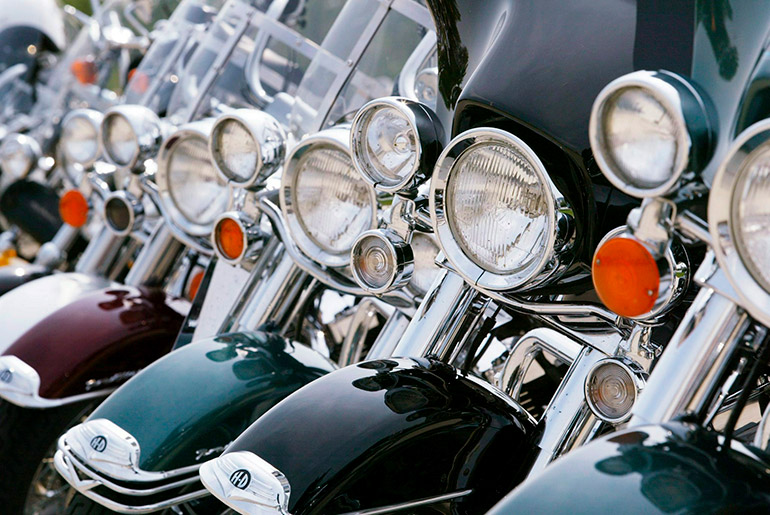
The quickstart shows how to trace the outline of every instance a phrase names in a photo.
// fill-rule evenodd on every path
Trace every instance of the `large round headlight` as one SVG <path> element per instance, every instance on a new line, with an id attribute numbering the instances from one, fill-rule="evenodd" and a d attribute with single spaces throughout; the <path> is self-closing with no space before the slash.
<path id="1" fill-rule="evenodd" d="M 10 134 L 3 138 L 0 148 L 0 168 L 2 172 L 16 179 L 23 179 L 35 166 L 42 153 L 39 145 L 36 140 L 26 135 L 20 134 Z"/>
<path id="2" fill-rule="evenodd" d="M 207 138 L 211 125 L 211 121 L 202 121 L 185 125 L 164 141 L 160 152 L 157 176 L 159 189 L 164 208 L 175 224 L 189 234 L 196 236 L 205 236 L 210 234 L 214 222 L 219 215 L 228 209 L 230 201 L 230 190 L 217 172 L 209 155 Z"/>
<path id="3" fill-rule="evenodd" d="M 280 199 L 283 212 L 293 237 L 302 250 L 310 257 L 327 266 L 344 266 L 350 264 L 350 251 L 359 235 L 376 226 L 376 199 L 374 189 L 363 180 L 353 166 L 348 146 L 349 136 L 347 130 L 337 128 L 324 131 L 304 139 L 287 158 L 283 175 Z"/>
<path id="4" fill-rule="evenodd" d="M 751 315 L 766 324 L 770 323 L 770 236 L 770 208 L 767 201 L 770 190 L 770 120 L 764 120 L 746 129 L 738 138 L 715 175 L 709 200 L 709 224 L 716 256 L 722 268 L 728 276 L 736 292 Z"/>
<path id="5" fill-rule="evenodd" d="M 443 129 L 435 114 L 424 105 L 404 98 L 390 97 L 373 100 L 360 109 L 353 121 L 351 129 L 351 146 L 354 163 L 365 179 L 381 190 L 391 192 L 415 186 L 424 181 L 430 173 L 442 147 Z"/>
<path id="6" fill-rule="evenodd" d="M 473 129 L 455 138 L 439 159 L 431 186 L 431 212 L 441 246 L 450 262 L 472 283 L 492 289 L 508 289 L 534 285 L 545 271 L 555 264 L 553 259 L 559 237 L 558 231 L 568 225 L 557 223 L 564 200 L 549 178 L 542 163 L 525 143 L 511 134 L 495 129 Z"/>
<path id="7" fill-rule="evenodd" d="M 602 90 L 595 101 L 591 115 L 589 133 L 592 149 L 597 162 L 605 176 L 618 188 L 633 196 L 648 197 L 663 195 L 671 191 L 686 170 L 699 171 L 711 156 L 712 148 L 711 122 L 703 99 L 696 91 L 693 86 L 677 75 L 661 72 L 640 71 L 632 73 L 615 80 Z"/>
<path id="8" fill-rule="evenodd" d="M 136 105 L 121 105 L 112 108 L 106 112 L 101 127 L 101 140 L 107 160 L 116 166 L 123 169 L 133 169 L 149 158 L 154 157 L 158 150 L 162 141 L 163 133 L 161 122 L 157 115 L 150 109 L 144 106 Z"/>
<path id="9" fill-rule="evenodd" d="M 86 168 L 90 167 L 99 156 L 99 130 L 103 115 L 97 111 L 90 109 L 76 109 L 67 114 L 62 123 L 62 130 L 59 142 L 59 148 L 67 160 L 80 165 Z"/>
<path id="10" fill-rule="evenodd" d="M 274 173 L 281 166 L 285 153 L 285 134 L 279 123 L 270 115 L 254 109 L 241 109 L 218 118 L 213 128 L 210 143 L 211 154 L 216 166 L 226 180 L 240 187 L 247 187 L 262 181 Z"/>

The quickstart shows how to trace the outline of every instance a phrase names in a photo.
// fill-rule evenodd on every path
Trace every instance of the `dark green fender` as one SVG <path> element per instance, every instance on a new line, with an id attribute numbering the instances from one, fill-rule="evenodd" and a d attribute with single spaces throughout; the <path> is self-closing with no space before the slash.
<path id="1" fill-rule="evenodd" d="M 259 416 L 300 387 L 333 370 L 334 365 L 312 349 L 268 332 L 227 334 L 189 344 L 156 361 L 117 390 L 92 414 L 91 419 L 102 418 L 109 419 L 136 438 L 141 448 L 140 468 L 147 471 L 167 471 L 199 463 L 217 455 Z"/>
<path id="2" fill-rule="evenodd" d="M 652 514 L 659 513 L 770 513 L 770 478 L 768 456 L 734 442 L 729 452 L 722 451 L 715 433 L 696 426 L 680 423 L 670 423 L 663 426 L 642 426 L 616 433 L 595 441 L 559 459 L 534 478 L 523 483 L 497 505 L 489 514 L 528 513 Z"/>

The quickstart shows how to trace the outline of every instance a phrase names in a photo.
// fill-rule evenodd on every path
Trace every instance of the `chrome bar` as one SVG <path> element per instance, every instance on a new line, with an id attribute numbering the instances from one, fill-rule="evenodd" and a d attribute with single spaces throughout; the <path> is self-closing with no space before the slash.
<path id="1" fill-rule="evenodd" d="M 362 357 L 362 346 L 367 337 L 372 320 L 376 316 L 379 311 L 374 301 L 369 299 L 365 299 L 356 306 L 356 311 L 351 322 L 350 327 L 342 344 L 338 364 L 342 367 L 359 362 Z"/>
<path id="2" fill-rule="evenodd" d="M 52 240 L 43 244 L 40 248 L 35 258 L 34 263 L 48 268 L 55 268 L 65 260 L 68 252 L 78 237 L 80 230 L 67 224 L 62 224 Z"/>
<path id="3" fill-rule="evenodd" d="M 385 359 L 394 355 L 395 349 L 399 342 L 402 338 L 411 320 L 400 310 L 394 310 L 386 323 L 380 332 L 365 358 L 367 360 Z"/>
<path id="4" fill-rule="evenodd" d="M 125 284 L 131 286 L 157 286 L 162 284 L 185 247 L 175 238 L 165 222 L 160 221 L 156 226 L 149 239 L 143 246 L 125 279 Z"/>
<path id="5" fill-rule="evenodd" d="M 663 423 L 681 414 L 692 413 L 705 416 L 712 394 L 719 389 L 719 380 L 734 353 L 739 347 L 740 337 L 748 324 L 748 317 L 735 303 L 704 285 L 698 294 L 663 352 L 633 410 L 629 426 L 651 423 Z"/>
<path id="6" fill-rule="evenodd" d="M 106 227 L 102 227 L 100 231 L 94 236 L 79 259 L 75 267 L 75 271 L 81 273 L 95 275 L 108 275 L 108 272 L 112 267 L 113 262 L 121 250 L 128 237 L 114 235 L 112 231 Z"/>

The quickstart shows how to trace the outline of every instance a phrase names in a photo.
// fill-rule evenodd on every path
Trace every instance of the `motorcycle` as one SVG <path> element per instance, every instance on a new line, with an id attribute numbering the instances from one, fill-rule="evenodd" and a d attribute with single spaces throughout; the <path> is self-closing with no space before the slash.
<path id="1" fill-rule="evenodd" d="M 677 208 L 667 216 L 674 229 L 693 244 L 706 248 L 706 255 L 693 277 L 698 287 L 696 296 L 660 358 L 633 411 L 626 430 L 601 439 L 558 461 L 536 478 L 521 485 L 496 507 L 493 513 L 507 513 L 510 509 L 556 511 L 567 505 L 606 512 L 607 498 L 601 504 L 584 490 L 588 484 L 621 500 L 625 511 L 651 513 L 740 511 L 764 512 L 770 504 L 767 486 L 768 442 L 767 375 L 768 352 L 768 296 L 762 264 L 765 255 L 758 250 L 767 238 L 763 202 L 769 113 L 758 100 L 767 52 L 760 40 L 768 26 L 768 15 L 747 5 L 728 10 L 724 4 L 698 6 L 688 22 L 708 38 L 695 39 L 690 69 L 684 75 L 706 101 L 710 97 L 716 110 L 708 140 L 692 138 L 690 150 L 696 154 L 713 148 L 713 155 L 696 166 L 677 167 L 650 182 L 630 169 L 637 166 L 642 154 L 602 168 L 603 173 L 644 197 L 647 205 L 673 204 Z M 616 105 L 625 85 L 633 84 L 640 76 L 624 76 L 609 84 L 596 100 L 592 122 L 592 151 L 603 160 L 616 151 L 614 142 L 604 136 L 610 132 L 601 122 L 600 112 Z M 630 115 L 624 133 L 637 138 L 633 125 L 644 117 L 641 111 Z M 689 210 L 680 205 L 692 191 L 707 190 Z M 673 122 L 689 132 L 695 121 L 686 117 Z M 641 91 L 650 98 L 663 98 L 646 83 Z M 637 266 L 620 275 L 618 280 L 629 281 Z M 666 113 L 677 113 L 665 100 L 659 100 Z M 553 487 L 558 476 L 559 489 Z"/>
<path id="2" fill-rule="evenodd" d="M 201 487 L 196 473 L 202 461 L 213 458 L 254 419 L 297 388 L 333 370 L 329 357 L 343 365 L 360 359 L 370 349 L 393 344 L 404 325 L 412 297 L 427 289 L 436 248 L 427 235 L 417 235 L 413 279 L 402 273 L 397 286 L 413 288 L 408 294 L 391 291 L 385 298 L 398 307 L 387 309 L 381 301 L 362 301 L 328 321 L 325 300 L 339 293 L 368 295 L 354 284 L 348 269 L 350 246 L 360 233 L 375 226 L 373 189 L 357 177 L 348 154 L 349 130 L 344 125 L 329 128 L 298 141 L 285 159 L 281 179 L 281 208 L 277 206 L 275 190 L 259 194 L 255 205 L 244 204 L 245 211 L 258 207 L 259 214 L 271 223 L 278 237 L 272 236 L 253 265 L 249 281 L 215 338 L 201 340 L 196 321 L 196 340 L 153 364 L 110 396 L 85 422 L 72 428 L 61 439 L 54 461 L 58 469 L 79 492 L 109 509 L 124 512 L 172 509 L 200 511 L 218 503 Z M 379 91 L 390 92 L 396 81 L 427 94 L 429 85 L 419 78 L 431 56 L 435 38 L 423 23 L 431 23 L 427 10 L 414 4 L 386 9 L 374 1 L 351 1 L 339 4 L 340 11 L 297 90 L 287 127 L 295 132 L 313 124 L 319 129 L 365 99 L 374 85 Z M 210 144 L 213 160 L 236 185 L 260 184 L 248 165 L 234 168 L 224 151 L 238 140 L 234 135 L 254 133 L 246 123 L 248 113 L 237 111 L 223 115 L 213 127 Z M 221 214 L 213 232 L 214 246 L 221 262 L 248 265 L 249 235 L 264 224 L 245 222 L 247 212 Z M 399 54 L 385 54 L 393 34 L 410 35 L 410 45 L 404 44 Z M 344 194 L 361 198 L 336 205 L 311 202 L 314 198 L 333 199 Z M 96 438 L 113 457 L 106 464 L 90 442 Z M 326 174 L 344 174 L 349 185 L 336 185 Z M 235 230 L 236 252 L 231 252 L 225 235 Z M 133 442 L 140 453 L 128 455 L 122 441 Z M 94 507 L 76 497 L 72 510 Z M 350 38 L 352 23 L 364 25 L 354 40 Z M 373 322 L 380 309 L 384 317 L 380 329 Z M 399 213 L 391 217 L 396 226 L 405 223 Z M 147 409 L 137 417 L 137 402 Z M 228 127 L 231 138 L 217 135 Z M 317 178 L 303 179 L 303 174 L 318 173 Z M 163 387 L 164 396 L 148 395 Z M 345 63 L 350 59 L 355 65 L 351 71 Z M 303 163 L 319 167 L 315 173 Z"/>
<path id="3" fill-rule="evenodd" d="M 638 60 L 668 58 L 679 74 L 684 66 L 680 52 L 651 53 L 661 43 L 651 35 L 671 20 L 663 17 L 637 17 L 633 5 L 617 2 L 525 5 L 503 0 L 476 10 L 471 2 L 427 2 L 438 25 L 440 118 L 451 122 L 453 138 L 433 162 L 424 163 L 423 173 L 432 173 L 429 202 L 431 225 L 440 242 L 442 272 L 390 355 L 335 371 L 307 385 L 264 414 L 218 457 L 200 468 L 201 481 L 217 497 L 239 513 L 376 513 L 400 510 L 476 513 L 487 511 L 517 484 L 543 471 L 554 460 L 597 437 L 615 431 L 628 421 L 667 342 L 692 303 L 696 287 L 690 282 L 690 270 L 704 259 L 702 250 L 688 248 L 677 235 L 658 242 L 654 257 L 639 240 L 657 232 L 653 209 L 602 175 L 587 146 L 591 107 L 598 92 L 615 76 L 633 71 Z M 672 105 L 684 105 L 694 151 L 688 162 L 696 169 L 708 162 L 710 147 L 696 144 L 708 139 L 712 108 L 681 75 L 655 74 L 655 85 L 675 96 Z M 645 258 L 648 272 L 621 295 L 592 278 L 596 249 Z M 378 183 L 387 184 L 387 165 L 370 158 L 356 164 Z M 372 136 L 363 128 L 351 148 L 365 149 Z M 509 60 L 510 48 L 527 48 L 526 58 Z M 610 19 L 615 30 L 609 33 L 596 27 Z M 628 218 L 634 222 L 618 230 L 616 220 Z M 553 109 L 554 102 L 568 102 L 569 108 Z M 574 52 L 575 37 L 581 42 L 580 53 Z M 407 123 L 394 115 L 389 124 Z"/>

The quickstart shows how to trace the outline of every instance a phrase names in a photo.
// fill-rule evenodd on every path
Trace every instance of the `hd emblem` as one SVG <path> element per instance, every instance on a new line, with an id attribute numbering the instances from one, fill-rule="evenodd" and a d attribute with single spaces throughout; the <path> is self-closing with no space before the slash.
<path id="1" fill-rule="evenodd" d="M 98 435 L 91 439 L 90 444 L 91 448 L 98 452 L 102 452 L 106 449 L 107 445 L 107 441 L 104 436 Z"/>
<path id="2" fill-rule="evenodd" d="M 250 483 L 251 479 L 251 475 L 247 470 L 243 469 L 238 469 L 230 476 L 229 480 L 233 486 L 242 490 L 248 487 Z"/>
<path id="3" fill-rule="evenodd" d="M 5 369 L 0 372 L 0 381 L 1 381 L 5 383 L 10 383 L 13 377 L 13 372 L 9 369 Z"/>

